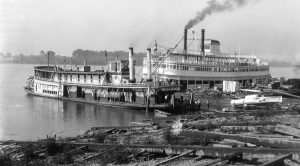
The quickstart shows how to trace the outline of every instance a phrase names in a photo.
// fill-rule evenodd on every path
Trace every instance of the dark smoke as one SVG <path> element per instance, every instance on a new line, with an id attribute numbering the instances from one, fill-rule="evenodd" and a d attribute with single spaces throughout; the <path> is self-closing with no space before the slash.
<path id="1" fill-rule="evenodd" d="M 254 0 L 224 0 L 226 1 L 218 0 L 211 0 L 209 1 L 208 2 L 208 6 L 201 11 L 198 11 L 196 17 L 189 21 L 185 27 L 186 29 L 190 29 L 191 28 L 195 25 L 202 21 L 208 16 L 214 13 L 226 11 L 231 11 L 237 8 L 241 7 L 245 5 L 249 2 L 252 1 L 256 1 Z"/>

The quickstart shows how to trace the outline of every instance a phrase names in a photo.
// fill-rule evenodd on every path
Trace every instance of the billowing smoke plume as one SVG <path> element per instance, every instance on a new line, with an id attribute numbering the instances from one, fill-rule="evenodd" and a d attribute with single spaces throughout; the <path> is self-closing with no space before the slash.
<path id="1" fill-rule="evenodd" d="M 214 13 L 226 11 L 231 11 L 237 8 L 241 7 L 245 5 L 249 2 L 252 1 L 256 1 L 254 0 L 223 0 L 225 1 L 219 0 L 212 0 L 208 1 L 208 6 L 201 11 L 197 12 L 197 13 L 196 17 L 190 20 L 185 27 L 185 29 L 189 29 L 193 27 L 195 25 L 202 21 L 208 16 Z"/>

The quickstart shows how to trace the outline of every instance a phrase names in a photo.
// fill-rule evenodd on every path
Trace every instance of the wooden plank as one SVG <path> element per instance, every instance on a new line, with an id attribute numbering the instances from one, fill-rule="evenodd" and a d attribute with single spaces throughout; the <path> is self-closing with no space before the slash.
<path id="1" fill-rule="evenodd" d="M 164 164 L 165 164 L 172 161 L 181 157 L 183 157 L 191 153 L 195 153 L 197 151 L 193 150 L 189 150 L 191 151 L 186 152 L 174 157 L 167 159 L 156 164 L 153 166 L 158 166 Z"/>
<path id="2" fill-rule="evenodd" d="M 277 166 L 277 165 L 279 166 L 284 165 L 284 160 L 287 159 L 291 159 L 292 157 L 292 153 L 286 155 L 284 155 L 278 158 L 265 163 L 260 166 Z"/>
<path id="3" fill-rule="evenodd" d="M 292 127 L 284 125 L 277 124 L 276 129 L 275 127 L 275 131 L 285 134 L 297 137 L 300 137 L 300 129 L 299 129 Z"/>

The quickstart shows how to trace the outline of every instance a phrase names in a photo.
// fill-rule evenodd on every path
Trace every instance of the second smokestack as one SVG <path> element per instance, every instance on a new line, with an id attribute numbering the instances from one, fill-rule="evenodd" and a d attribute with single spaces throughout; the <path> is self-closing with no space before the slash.
<path id="1" fill-rule="evenodd" d="M 183 40 L 184 44 L 183 48 L 184 52 L 187 52 L 187 29 L 184 29 L 184 37 L 183 38 L 184 42 Z"/>
<path id="2" fill-rule="evenodd" d="M 205 52 L 204 47 L 205 33 L 205 29 L 201 29 L 201 51 L 204 55 Z"/>
<path id="3" fill-rule="evenodd" d="M 135 82 L 135 71 L 134 60 L 133 56 L 134 57 L 133 51 L 133 47 L 130 47 L 129 50 L 129 78 L 130 82 Z"/>
<path id="4" fill-rule="evenodd" d="M 151 48 L 147 48 L 147 75 L 148 73 L 147 77 L 147 81 L 150 81 L 151 79 Z"/>

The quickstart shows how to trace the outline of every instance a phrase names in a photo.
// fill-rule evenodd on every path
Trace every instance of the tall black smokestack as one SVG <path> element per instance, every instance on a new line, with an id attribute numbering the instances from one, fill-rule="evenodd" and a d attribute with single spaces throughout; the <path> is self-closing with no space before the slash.
<path id="1" fill-rule="evenodd" d="M 205 53 L 204 48 L 205 32 L 205 29 L 201 29 L 201 52 L 204 54 Z"/>
<path id="2" fill-rule="evenodd" d="M 185 27 L 184 32 L 184 38 L 183 36 L 184 43 L 184 47 L 183 45 L 184 52 L 187 52 L 187 30 Z"/>

